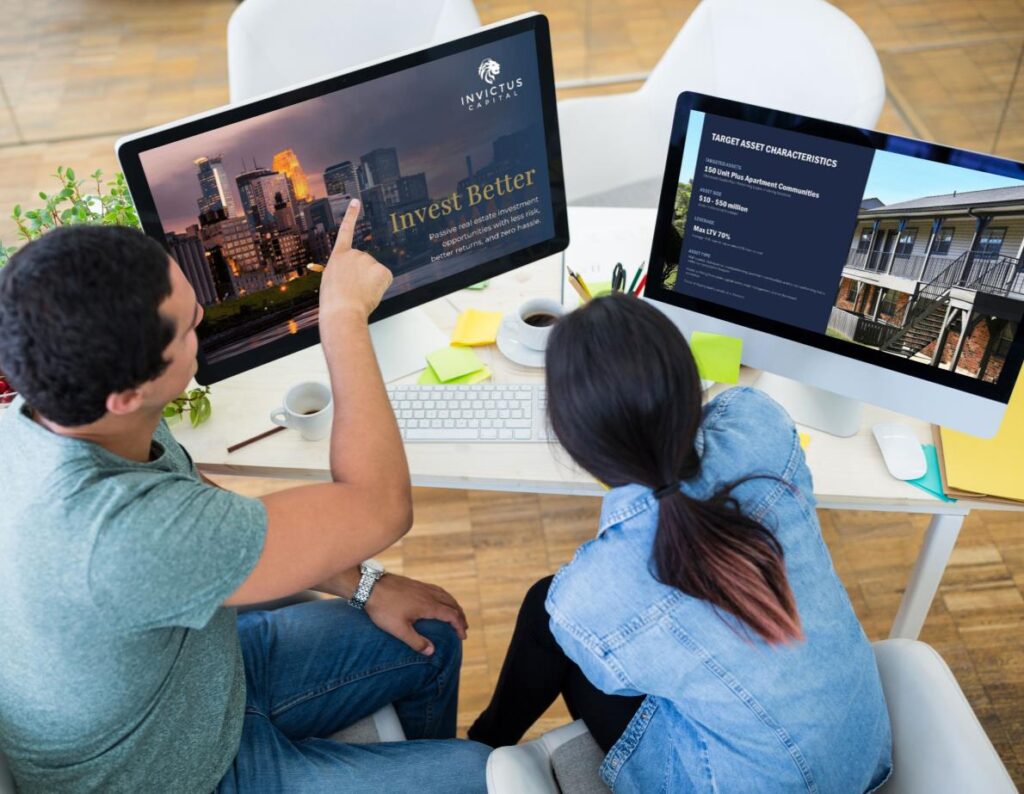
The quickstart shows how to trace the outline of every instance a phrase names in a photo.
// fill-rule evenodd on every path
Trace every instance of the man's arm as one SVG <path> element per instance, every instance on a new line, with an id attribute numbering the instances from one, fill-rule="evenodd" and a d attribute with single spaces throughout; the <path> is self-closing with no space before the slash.
<path id="1" fill-rule="evenodd" d="M 319 321 L 321 340 L 330 375 L 334 404 L 330 454 L 331 482 L 288 489 L 262 497 L 269 521 L 264 546 L 257 564 L 242 585 L 226 600 L 226 605 L 240 605 L 279 598 L 326 581 L 388 547 L 408 531 L 412 522 L 411 488 L 404 449 L 370 341 L 367 319 L 391 283 L 391 273 L 371 256 L 350 247 L 360 203 L 353 200 L 343 220 L 336 245 L 321 281 Z"/>

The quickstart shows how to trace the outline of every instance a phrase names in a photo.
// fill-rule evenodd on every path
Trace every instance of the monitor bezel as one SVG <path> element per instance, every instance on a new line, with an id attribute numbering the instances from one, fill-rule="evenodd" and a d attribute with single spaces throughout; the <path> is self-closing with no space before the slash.
<path id="1" fill-rule="evenodd" d="M 692 92 L 682 92 L 677 100 L 660 196 L 644 294 L 645 298 L 708 316 L 759 332 L 778 336 L 827 352 L 847 357 L 918 379 L 1003 403 L 1008 402 L 1024 362 L 1024 321 L 1019 325 L 998 380 L 994 383 L 982 381 L 842 340 L 670 290 L 662 286 L 665 271 L 672 264 L 667 261 L 667 234 L 674 206 L 690 112 L 692 110 L 799 132 L 833 140 L 950 164 L 1024 180 L 1024 163 L 911 138 L 879 132 Z M 850 236 L 851 241 L 859 222 L 855 216 L 851 221 Z"/>
<path id="2" fill-rule="evenodd" d="M 462 37 L 358 67 L 351 70 L 254 99 L 243 104 L 224 107 L 135 134 L 117 142 L 116 151 L 144 232 L 168 249 L 149 183 L 141 165 L 141 155 L 152 149 L 304 101 L 335 92 L 505 38 L 532 32 L 537 57 L 542 119 L 546 138 L 550 196 L 554 225 L 554 237 L 382 301 L 368 320 L 372 323 L 562 251 L 569 245 L 569 234 L 555 92 L 549 22 L 543 14 L 530 14 L 486 27 Z M 205 386 L 319 343 L 319 325 L 313 326 L 217 362 L 207 362 L 200 339 L 196 381 Z"/>

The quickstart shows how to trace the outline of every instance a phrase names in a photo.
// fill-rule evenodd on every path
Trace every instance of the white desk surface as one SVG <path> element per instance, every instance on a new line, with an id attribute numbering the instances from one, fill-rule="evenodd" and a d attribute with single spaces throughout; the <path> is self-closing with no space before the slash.
<path id="1" fill-rule="evenodd" d="M 279 404 L 286 389 L 301 380 L 327 380 L 327 369 L 319 345 L 217 383 L 212 390 L 213 417 L 197 429 L 183 422 L 172 427 L 175 435 L 207 473 L 328 480 L 328 442 L 306 442 L 295 431 L 283 431 L 228 455 L 227 447 L 272 427 L 268 413 Z M 821 507 L 903 511 L 962 515 L 974 508 L 999 509 L 994 505 L 963 501 L 949 505 L 888 474 L 869 428 L 877 422 L 899 420 L 913 427 L 923 443 L 931 443 L 930 424 L 865 404 L 862 427 L 855 436 L 843 439 L 812 429 L 806 454 Z M 594 479 L 576 468 L 562 449 L 555 444 L 419 443 L 405 445 L 414 486 L 599 495 L 604 491 Z M 555 256 L 492 279 L 488 288 L 480 291 L 463 290 L 424 306 L 425 311 L 442 330 L 450 334 L 460 310 L 468 308 L 509 311 L 531 296 L 561 296 L 561 257 Z M 649 210 L 570 208 L 573 255 L 603 256 L 601 250 L 587 251 L 587 230 L 625 221 L 651 225 L 653 216 Z M 542 382 L 542 370 L 522 367 L 506 360 L 493 345 L 475 350 L 492 369 L 495 382 Z M 744 370 L 742 382 L 755 382 L 758 372 Z M 627 271 L 648 255 L 643 250 L 628 267 Z M 416 374 L 396 382 L 415 383 Z"/>

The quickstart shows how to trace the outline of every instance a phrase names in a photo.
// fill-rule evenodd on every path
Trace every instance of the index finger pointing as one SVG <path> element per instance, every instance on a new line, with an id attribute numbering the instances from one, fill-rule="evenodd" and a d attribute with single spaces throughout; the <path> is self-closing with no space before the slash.
<path id="1" fill-rule="evenodd" d="M 349 203 L 339 229 L 336 246 L 349 250 L 352 246 L 355 226 L 359 215 L 361 205 L 359 199 L 352 199 Z"/>

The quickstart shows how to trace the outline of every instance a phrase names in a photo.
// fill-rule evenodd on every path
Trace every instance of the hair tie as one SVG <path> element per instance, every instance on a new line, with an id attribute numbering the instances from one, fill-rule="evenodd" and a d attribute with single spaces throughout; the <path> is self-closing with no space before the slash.
<path id="1" fill-rule="evenodd" d="M 673 494 L 674 493 L 679 491 L 679 486 L 678 482 L 667 484 L 656 489 L 653 493 L 654 497 L 659 501 L 664 498 Z"/>

